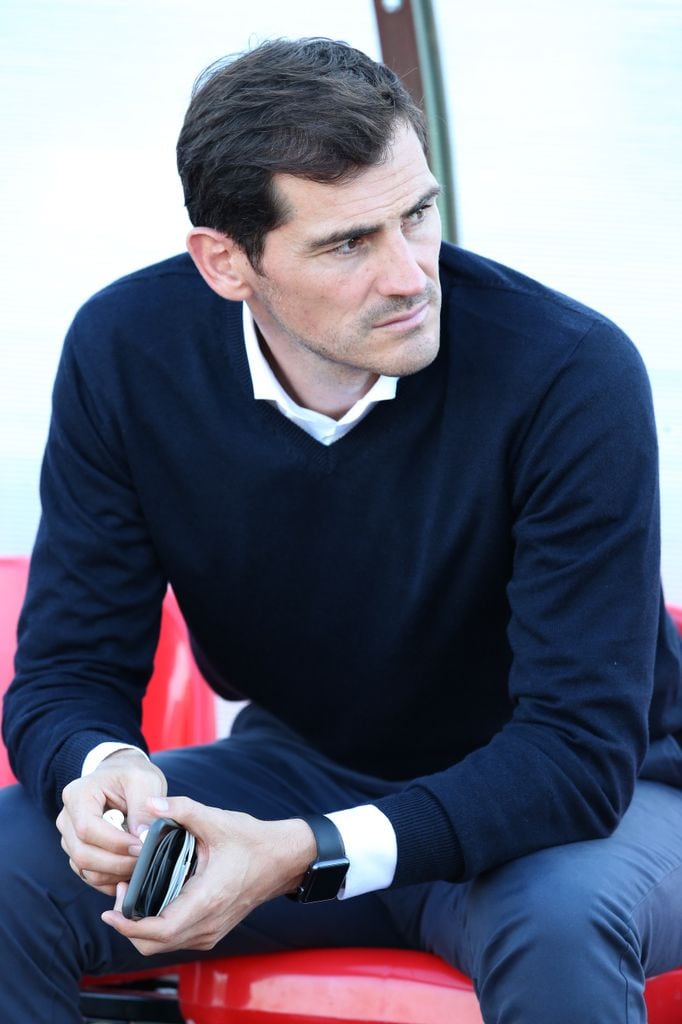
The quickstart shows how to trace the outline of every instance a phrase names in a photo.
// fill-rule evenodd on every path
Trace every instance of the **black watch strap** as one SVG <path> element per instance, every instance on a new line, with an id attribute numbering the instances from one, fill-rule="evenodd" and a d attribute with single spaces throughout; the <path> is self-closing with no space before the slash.
<path id="1" fill-rule="evenodd" d="M 290 898 L 304 903 L 335 899 L 345 879 L 349 864 L 341 834 L 333 822 L 323 815 L 300 815 L 309 826 L 315 835 L 317 847 L 317 856 L 308 868 L 301 883 L 293 893 L 288 894 Z"/>

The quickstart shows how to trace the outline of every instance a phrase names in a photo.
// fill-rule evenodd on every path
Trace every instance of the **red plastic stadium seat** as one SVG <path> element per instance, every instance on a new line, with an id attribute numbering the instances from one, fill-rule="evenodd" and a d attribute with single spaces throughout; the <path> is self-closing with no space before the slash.
<path id="1" fill-rule="evenodd" d="M 340 1024 L 483 1024 L 479 1006 L 470 981 L 436 957 L 426 953 L 387 949 L 331 949 L 261 955 L 191 964 L 183 969 L 180 980 L 180 1006 L 185 1019 L 200 1024 Z"/>
<path id="2" fill-rule="evenodd" d="M 645 999 L 647 1007 L 649 1024 L 680 1024 L 682 1020 L 682 969 L 677 969 L 647 980 Z"/>
<path id="3" fill-rule="evenodd" d="M 251 956 L 193 963 L 180 968 L 179 999 L 184 1018 L 198 1024 L 388 1024 L 483 1024 L 474 988 L 467 978 L 431 954 L 387 949 L 331 949 Z M 645 992 L 649 1024 L 682 1024 L 682 968 L 648 980 Z"/>
<path id="4" fill-rule="evenodd" d="M 168 589 L 163 605 L 159 640 L 154 661 L 154 671 L 144 698 L 142 726 L 150 751 L 207 743 L 216 738 L 215 696 L 202 677 L 195 663 L 189 643 L 187 628 L 173 593 Z"/>
<path id="5" fill-rule="evenodd" d="M 671 617 L 677 626 L 678 631 L 682 636 L 682 607 L 668 606 L 668 611 Z"/>

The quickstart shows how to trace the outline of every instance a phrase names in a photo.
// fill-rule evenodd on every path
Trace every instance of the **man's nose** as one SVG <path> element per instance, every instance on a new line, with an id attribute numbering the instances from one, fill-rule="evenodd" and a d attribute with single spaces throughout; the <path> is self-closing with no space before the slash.
<path id="1" fill-rule="evenodd" d="M 418 261 L 414 250 L 402 233 L 398 238 L 387 244 L 381 255 L 381 265 L 377 274 L 377 289 L 383 296 L 410 296 L 422 293 L 427 286 L 428 278 Z"/>

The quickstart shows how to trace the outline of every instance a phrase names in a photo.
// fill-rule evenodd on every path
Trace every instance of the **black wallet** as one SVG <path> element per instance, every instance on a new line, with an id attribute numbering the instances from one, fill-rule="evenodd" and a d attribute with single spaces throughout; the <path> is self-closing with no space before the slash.
<path id="1" fill-rule="evenodd" d="M 196 844 L 194 836 L 172 819 L 157 819 L 151 826 L 145 838 L 124 898 L 122 912 L 125 917 L 135 920 L 145 917 L 158 915 L 179 893 L 184 883 L 194 871 L 196 866 Z"/>

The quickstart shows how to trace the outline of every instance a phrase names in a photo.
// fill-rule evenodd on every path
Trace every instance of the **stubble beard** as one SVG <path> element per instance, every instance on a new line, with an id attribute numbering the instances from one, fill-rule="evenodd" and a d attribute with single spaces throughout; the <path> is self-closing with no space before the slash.
<path id="1" fill-rule="evenodd" d="M 417 296 L 402 297 L 378 303 L 363 314 L 357 326 L 350 335 L 312 338 L 303 335 L 292 329 L 276 310 L 279 296 L 277 292 L 261 295 L 261 301 L 275 329 L 288 340 L 292 350 L 306 350 L 313 363 L 319 360 L 335 366 L 339 372 L 350 375 L 370 372 L 375 374 L 399 377 L 411 375 L 428 366 L 436 357 L 439 347 L 439 319 L 441 292 L 438 283 L 429 281 L 424 291 Z M 392 340 L 388 336 L 382 348 L 373 359 L 375 346 L 367 343 L 377 329 L 376 325 L 408 312 L 424 303 L 429 302 L 428 321 L 402 333 Z"/>

